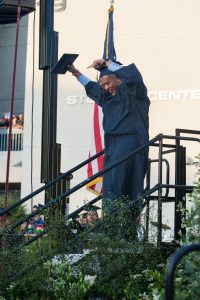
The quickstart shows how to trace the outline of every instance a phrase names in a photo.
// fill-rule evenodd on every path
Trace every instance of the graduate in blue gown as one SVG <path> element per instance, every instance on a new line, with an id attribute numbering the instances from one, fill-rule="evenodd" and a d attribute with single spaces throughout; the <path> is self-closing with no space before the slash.
<path id="1" fill-rule="evenodd" d="M 100 59 L 94 61 L 90 67 L 101 68 L 99 83 L 92 81 L 82 74 L 73 66 L 70 67 L 70 71 L 80 82 L 85 88 L 88 97 L 94 100 L 98 105 L 102 107 L 103 115 L 103 123 L 105 147 L 104 167 L 107 167 L 123 158 L 131 152 L 148 141 L 149 137 L 148 133 L 149 123 L 148 115 L 150 102 L 147 94 L 147 90 L 145 86 L 141 75 L 134 63 L 127 66 L 119 65 L 113 62 Z M 144 179 L 148 164 L 148 149 L 145 149 L 135 155 L 108 172 L 103 177 L 103 199 L 110 200 L 125 197 L 133 202 L 135 207 L 138 208 L 141 206 L 140 199 L 144 189 Z"/>

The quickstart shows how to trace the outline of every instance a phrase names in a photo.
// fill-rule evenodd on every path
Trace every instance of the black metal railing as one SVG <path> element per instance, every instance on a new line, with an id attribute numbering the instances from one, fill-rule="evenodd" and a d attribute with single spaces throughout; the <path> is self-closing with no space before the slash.
<path id="1" fill-rule="evenodd" d="M 89 163 L 90 162 L 102 155 L 104 154 L 104 150 L 102 150 L 102 151 L 93 156 L 74 167 L 68 171 L 64 173 L 63 173 L 50 182 L 47 183 L 43 186 L 32 193 L 26 196 L 12 205 L 0 211 L 0 217 L 6 214 L 14 209 L 20 205 L 24 203 L 40 193 L 44 191 L 48 190 L 49 187 L 63 179 L 67 179 L 71 177 L 72 173 L 73 173 Z"/>
<path id="2" fill-rule="evenodd" d="M 147 187 L 146 191 L 142 196 L 144 200 L 142 208 L 146 207 L 147 218 L 146 219 L 146 231 L 149 231 L 149 207 L 150 201 L 156 200 L 158 204 L 157 213 L 158 218 L 157 243 L 159 246 L 162 242 L 162 204 L 168 202 L 175 202 L 174 238 L 178 240 L 178 232 L 181 230 L 184 235 L 185 232 L 181 225 L 184 212 L 180 211 L 177 209 L 180 204 L 184 207 L 186 206 L 185 195 L 193 190 L 195 186 L 186 185 L 186 149 L 179 143 L 182 141 L 187 141 L 200 142 L 200 138 L 180 136 L 182 133 L 191 134 L 200 134 L 200 131 L 195 131 L 180 129 L 178 129 L 175 136 L 159 134 L 147 143 L 131 152 L 131 153 L 122 159 L 75 186 L 57 196 L 40 208 L 6 228 L 6 234 L 12 233 L 18 226 L 32 218 L 39 213 L 43 212 L 47 208 L 53 207 L 59 203 L 64 199 L 86 185 L 90 182 L 114 168 L 130 158 L 137 153 L 151 146 L 158 147 L 158 159 L 150 160 L 149 165 L 153 163 L 158 163 L 158 183 L 151 188 L 151 167 L 147 174 Z M 6 214 L 43 191 L 48 191 L 49 187 L 63 179 L 70 179 L 73 173 L 89 163 L 93 160 L 104 154 L 104 150 L 57 177 L 29 195 L 20 200 L 13 205 L 0 211 L 0 217 Z M 176 266 L 182 257 L 191 251 L 200 250 L 200 244 L 195 244 L 180 248 L 172 257 L 168 266 L 166 280 L 166 300 L 173 300 L 174 294 L 174 274 Z M 175 159 L 176 163 L 175 168 L 175 184 L 170 184 L 169 176 L 170 172 L 170 168 L 168 160 L 162 156 L 175 152 Z M 43 231 L 20 244 L 14 246 L 15 249 L 20 249 L 39 239 L 52 229 L 51 225 L 43 229 Z M 90 204 L 94 204 L 102 198 L 102 194 L 88 203 L 82 206 L 67 216 L 66 217 L 65 221 L 76 216 Z M 166 163 L 166 184 L 163 183 L 163 163 Z M 175 197 L 169 197 L 169 189 L 175 189 Z M 162 142 L 165 140 L 174 140 L 176 144 L 166 144 Z M 166 189 L 165 194 L 163 194 L 163 189 Z M 163 148 L 168 148 L 167 150 L 163 150 Z M 153 195 L 156 191 L 157 195 Z"/>
<path id="3" fill-rule="evenodd" d="M 173 300 L 174 298 L 174 274 L 178 263 L 179 263 L 183 256 L 184 256 L 191 252 L 196 251 L 200 251 L 200 244 L 189 244 L 191 245 L 182 246 L 181 248 L 177 249 L 169 261 L 166 274 L 166 280 L 165 299 L 168 300 Z"/>
<path id="4" fill-rule="evenodd" d="M 102 195 L 99 195 L 99 196 L 90 201 L 79 208 L 68 215 L 65 220 L 67 221 L 68 220 L 74 217 L 78 214 L 80 213 L 89 206 L 94 204 L 100 200 L 102 199 Z M 32 237 L 27 241 L 21 245 L 19 246 L 26 246 L 33 242 L 33 241 L 37 240 L 46 234 L 50 229 L 51 231 L 52 226 L 46 227 L 43 231 L 36 235 Z M 143 194 L 142 197 L 143 198 L 145 198 L 153 193 L 157 190 L 157 188 L 156 186 L 151 189 Z M 146 203 L 144 203 L 142 207 L 142 210 L 145 207 Z"/>
<path id="5" fill-rule="evenodd" d="M 19 220 L 14 224 L 9 227 L 9 231 L 11 232 L 17 228 L 18 226 L 32 218 L 37 214 L 42 212 L 42 211 L 59 203 L 65 198 L 69 196 L 95 179 L 109 171 L 130 158 L 132 156 L 150 146 L 159 147 L 158 162 L 158 184 L 157 184 L 143 195 L 144 198 L 146 198 L 145 204 L 151 200 L 150 196 L 156 191 L 158 192 L 158 196 L 152 196 L 157 199 L 158 205 L 158 233 L 157 240 L 159 245 L 162 240 L 162 205 L 163 199 L 167 197 L 169 188 L 185 193 L 193 190 L 194 186 L 187 186 L 185 181 L 177 179 L 179 175 L 177 171 L 175 185 L 169 184 L 168 179 L 166 184 L 162 184 L 162 172 L 163 174 L 162 165 L 163 161 L 167 162 L 163 157 L 164 154 L 170 153 L 175 151 L 177 159 L 177 163 L 176 168 L 180 169 L 184 167 L 183 160 L 185 153 L 181 153 L 180 150 L 182 146 L 179 145 L 181 140 L 187 141 L 191 141 L 200 142 L 200 138 L 188 137 L 181 137 L 179 133 L 186 130 L 179 131 L 177 136 L 166 135 L 160 134 L 158 135 L 142 146 L 137 148 L 128 155 L 114 164 L 97 173 L 88 179 L 87 179 L 65 192 L 51 200 L 42 207 L 31 213 L 27 216 Z M 41 192 L 47 189 L 55 183 L 69 176 L 74 172 L 86 165 L 90 162 L 103 154 L 104 150 L 81 163 L 68 171 L 62 174 L 56 178 L 52 181 L 46 184 L 42 187 L 17 202 L 13 205 L 5 209 L 0 212 L 0 216 L 4 215 L 21 204 L 25 202 Z M 180 220 L 181 216 L 179 215 L 179 219 L 177 220 L 175 215 L 175 234 L 181 227 Z M 176 145 L 166 144 L 162 143 L 164 139 L 175 140 Z M 163 197 L 162 192 L 163 187 L 166 189 L 166 193 L 164 197 Z M 199 134 L 199 131 L 192 131 L 193 134 Z M 172 150 L 163 151 L 163 148 L 169 148 Z M 177 203 L 175 201 L 175 212 L 177 208 Z M 180 199 L 177 201 L 179 205 Z"/>
<path id="6" fill-rule="evenodd" d="M 159 135 L 154 138 L 144 145 L 140 147 L 139 147 L 133 151 L 128 155 L 122 159 L 99 172 L 87 179 L 83 181 L 64 193 L 51 200 L 40 208 L 31 213 L 27 216 L 19 220 L 14 224 L 10 226 L 10 230 L 11 232 L 17 228 L 18 226 L 32 218 L 39 213 L 46 209 L 56 205 L 57 204 L 63 199 L 69 196 L 92 181 L 101 176 L 115 167 L 127 160 L 134 155 L 154 143 L 155 141 L 160 139 L 162 135 Z M 11 210 L 12 209 L 7 208 L 0 213 L 0 216 L 4 215 L 7 212 Z M 22 200 L 20 200 L 14 205 L 20 205 L 19 204 Z M 31 198 L 31 196 L 30 195 L 25 198 Z M 72 170 L 71 168 L 70 173 L 71 175 L 73 168 Z M 76 166 L 74 169 L 78 170 L 77 169 Z M 23 202 L 25 202 L 25 200 L 24 199 Z M 67 171 L 65 174 L 68 173 Z"/>

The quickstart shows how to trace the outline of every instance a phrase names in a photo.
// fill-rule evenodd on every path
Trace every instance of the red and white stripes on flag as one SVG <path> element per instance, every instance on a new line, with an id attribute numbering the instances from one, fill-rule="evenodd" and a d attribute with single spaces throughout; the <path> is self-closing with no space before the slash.
<path id="1" fill-rule="evenodd" d="M 94 107 L 93 127 L 92 130 L 92 138 L 91 147 L 89 153 L 89 157 L 90 157 L 96 154 L 104 149 L 104 135 L 103 131 L 102 124 L 103 115 L 101 107 L 99 107 L 95 102 Z M 102 155 L 88 164 L 88 170 L 87 168 L 88 177 L 90 177 L 103 169 L 103 155 Z M 98 177 L 98 178 L 94 180 L 87 185 L 87 189 L 92 192 L 98 195 L 102 193 L 102 177 Z"/>

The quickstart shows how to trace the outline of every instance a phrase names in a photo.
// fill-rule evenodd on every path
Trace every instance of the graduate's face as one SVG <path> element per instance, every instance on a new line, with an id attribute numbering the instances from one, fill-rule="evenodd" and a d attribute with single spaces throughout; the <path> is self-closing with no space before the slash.
<path id="1" fill-rule="evenodd" d="M 100 85 L 103 89 L 107 91 L 114 96 L 116 93 L 116 91 L 118 87 L 121 83 L 121 80 L 116 77 L 116 76 L 112 74 L 113 75 L 106 75 L 101 77 L 100 80 Z"/>

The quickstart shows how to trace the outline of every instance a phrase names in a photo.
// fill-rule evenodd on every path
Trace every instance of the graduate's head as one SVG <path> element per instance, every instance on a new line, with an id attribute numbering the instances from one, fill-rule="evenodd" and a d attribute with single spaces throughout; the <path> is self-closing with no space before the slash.
<path id="1" fill-rule="evenodd" d="M 100 207 L 93 205 L 89 204 L 85 209 L 87 212 L 87 222 L 89 223 L 93 223 L 98 219 L 98 215 L 97 210 L 101 209 L 100 208 Z"/>
<path id="2" fill-rule="evenodd" d="M 107 69 L 100 71 L 100 76 L 99 83 L 102 88 L 106 91 L 107 91 L 114 96 L 116 93 L 117 88 L 118 88 L 121 83 L 121 80 L 112 72 Z"/>

